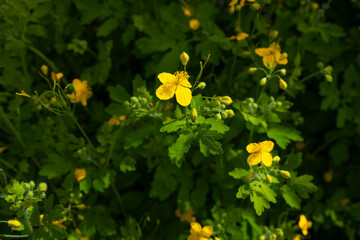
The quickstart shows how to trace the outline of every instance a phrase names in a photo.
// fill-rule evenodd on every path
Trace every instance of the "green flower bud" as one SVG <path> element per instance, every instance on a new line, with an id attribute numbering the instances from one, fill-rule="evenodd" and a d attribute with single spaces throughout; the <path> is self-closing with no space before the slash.
<path id="1" fill-rule="evenodd" d="M 275 100 L 273 96 L 269 96 L 271 97 L 269 98 L 271 102 L 274 102 Z"/>
<path id="2" fill-rule="evenodd" d="M 230 118 L 235 116 L 234 111 L 230 109 L 224 111 L 227 113 L 228 117 L 230 117 Z"/>
<path id="3" fill-rule="evenodd" d="M 180 60 L 184 66 L 186 66 L 189 60 L 189 55 L 187 53 L 183 52 L 180 56 Z"/>
<path id="4" fill-rule="evenodd" d="M 29 197 L 33 197 L 34 195 L 35 194 L 31 191 L 27 193 L 29 194 L 28 195 Z"/>
<path id="5" fill-rule="evenodd" d="M 7 195 L 5 198 L 6 201 L 10 203 L 14 202 L 15 201 L 15 197 L 12 195 Z"/>
<path id="6" fill-rule="evenodd" d="M 202 82 L 201 81 L 198 85 L 199 90 L 200 89 L 204 89 L 206 87 L 206 83 Z"/>
<path id="7" fill-rule="evenodd" d="M 45 183 L 40 183 L 38 186 L 38 190 L 41 192 L 45 192 L 47 189 L 47 184 Z"/>
<path id="8" fill-rule="evenodd" d="M 229 105 L 233 102 L 231 98 L 228 96 L 223 96 L 225 97 L 220 97 L 219 100 L 222 104 Z"/>
<path id="9" fill-rule="evenodd" d="M 30 184 L 28 183 L 24 183 L 24 188 L 25 190 L 29 190 L 30 188 Z"/>
<path id="10" fill-rule="evenodd" d="M 131 102 L 134 103 L 139 103 L 139 101 L 137 97 L 134 96 L 130 98 Z"/>
<path id="11" fill-rule="evenodd" d="M 285 76 L 286 74 L 286 69 L 281 69 L 279 70 L 282 75 Z"/>
<path id="12" fill-rule="evenodd" d="M 268 173 L 266 176 L 268 182 L 271 183 L 273 182 L 272 178 Z"/>
<path id="13" fill-rule="evenodd" d="M 278 101 L 277 100 L 276 104 L 279 108 L 280 107 L 282 106 L 282 102 Z"/>
<path id="14" fill-rule="evenodd" d="M 33 188 L 35 187 L 35 185 L 34 181 L 30 181 L 30 187 Z"/>
<path id="15" fill-rule="evenodd" d="M 259 106 L 255 103 L 253 103 L 252 106 L 253 108 L 257 109 L 258 107 Z"/>
<path id="16" fill-rule="evenodd" d="M 329 65 L 330 66 L 325 67 L 324 70 L 325 72 L 329 74 L 333 71 L 333 67 Z"/>
<path id="17" fill-rule="evenodd" d="M 43 64 L 40 68 L 41 72 L 46 76 L 48 73 L 48 66 L 44 65 Z"/>
<path id="18" fill-rule="evenodd" d="M 263 77 L 265 78 L 263 78 L 259 81 L 259 85 L 262 86 L 266 84 L 267 80 L 267 78 Z"/>
<path id="19" fill-rule="evenodd" d="M 247 99 L 249 103 L 253 103 L 254 101 L 254 99 L 250 97 L 251 98 L 247 98 Z"/>
<path id="20" fill-rule="evenodd" d="M 325 78 L 326 80 L 331 83 L 333 80 L 332 76 L 331 76 L 327 74 L 326 73 Z"/>
<path id="21" fill-rule="evenodd" d="M 257 70 L 257 68 L 253 67 L 252 67 L 248 69 L 248 73 L 250 73 L 251 74 L 256 72 Z"/>
<path id="22" fill-rule="evenodd" d="M 216 113 L 214 117 L 216 120 L 220 120 L 222 118 L 220 114 L 218 113 L 217 115 Z"/>
<path id="23" fill-rule="evenodd" d="M 228 115 L 225 111 L 221 113 L 222 118 L 226 119 L 228 116 Z"/>
<path id="24" fill-rule="evenodd" d="M 324 65 L 322 62 L 318 62 L 317 65 L 318 68 L 321 69 L 325 66 Z"/>
<path id="25" fill-rule="evenodd" d="M 271 30 L 269 33 L 269 37 L 270 39 L 274 39 L 278 37 L 279 32 L 276 30 Z"/>

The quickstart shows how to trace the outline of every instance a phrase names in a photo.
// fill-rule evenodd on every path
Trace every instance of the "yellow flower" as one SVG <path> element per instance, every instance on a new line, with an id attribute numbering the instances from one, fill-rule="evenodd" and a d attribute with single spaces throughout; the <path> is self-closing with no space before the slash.
<path id="1" fill-rule="evenodd" d="M 53 71 L 51 74 L 51 79 L 54 81 L 58 81 L 63 77 L 63 73 L 56 73 L 56 75 Z"/>
<path id="2" fill-rule="evenodd" d="M 187 106 L 191 103 L 192 95 L 190 88 L 192 87 L 192 86 L 188 80 L 189 76 L 186 72 L 182 71 L 180 72 L 176 72 L 174 75 L 169 73 L 161 73 L 157 76 L 162 83 L 162 84 L 156 91 L 156 96 L 161 100 L 167 100 L 171 98 L 175 95 L 176 95 L 176 99 L 178 103 L 182 106 Z"/>
<path id="3" fill-rule="evenodd" d="M 194 212 L 191 206 L 189 206 L 187 210 L 183 211 L 185 212 L 181 214 L 180 211 L 180 209 L 176 209 L 175 214 L 179 219 L 180 217 L 180 221 L 182 222 L 187 221 L 185 222 L 191 223 L 196 221 L 196 218 L 192 216 L 195 214 L 195 210 Z"/>
<path id="4" fill-rule="evenodd" d="M 87 105 L 87 100 L 92 94 L 91 88 L 88 87 L 87 82 L 86 80 L 82 81 L 81 81 L 78 79 L 74 79 L 72 82 L 72 84 L 75 90 L 75 94 L 74 92 L 70 94 L 67 95 L 70 100 L 72 103 L 76 103 L 81 102 L 82 105 L 85 106 Z"/>
<path id="5" fill-rule="evenodd" d="M 85 168 L 80 168 L 82 169 L 76 169 L 74 173 L 74 175 L 77 181 L 79 182 L 81 181 L 86 177 L 87 173 Z"/>
<path id="6" fill-rule="evenodd" d="M 277 65 L 275 64 L 279 64 L 286 65 L 288 62 L 287 57 L 287 53 L 286 55 L 282 55 L 281 53 L 281 49 L 279 43 L 275 43 L 274 41 L 268 48 L 259 48 L 255 49 L 255 53 L 259 56 L 263 57 L 263 62 L 264 66 L 270 69 L 274 68 Z"/>
<path id="7" fill-rule="evenodd" d="M 295 240 L 301 240 L 301 236 L 298 234 L 292 239 Z"/>
<path id="8" fill-rule="evenodd" d="M 194 31 L 198 29 L 200 27 L 200 23 L 198 19 L 192 19 L 189 21 L 189 25 L 190 29 L 194 30 Z"/>
<path id="9" fill-rule="evenodd" d="M 251 153 L 247 159 L 247 163 L 251 165 L 256 165 L 261 162 L 266 166 L 271 166 L 272 164 L 273 159 L 271 154 L 270 153 L 274 146 L 274 143 L 271 141 L 262 141 L 264 142 L 256 143 L 251 143 L 247 145 L 246 149 L 248 153 Z"/>
<path id="10" fill-rule="evenodd" d="M 57 220 L 52 222 L 53 225 L 56 225 L 66 230 L 66 226 L 62 224 L 65 220 L 64 217 L 63 219 Z M 40 217 L 40 225 L 45 225 L 42 221 L 42 220 L 44 216 L 44 214 L 41 214 Z"/>
<path id="11" fill-rule="evenodd" d="M 237 41 L 243 40 L 247 38 L 248 38 L 249 35 L 248 34 L 244 32 L 241 32 L 239 33 L 235 36 L 231 36 L 227 39 L 230 40 L 235 40 L 233 39 L 239 40 Z"/>
<path id="12" fill-rule="evenodd" d="M 32 97 L 30 95 L 25 92 L 24 91 L 23 89 L 20 93 L 16 93 L 16 95 L 28 97 Z"/>
<path id="13" fill-rule="evenodd" d="M 119 118 L 113 117 L 108 120 L 108 124 L 109 126 L 118 125 L 116 126 L 121 125 L 121 122 L 117 119 Z M 122 115 L 118 117 L 120 118 L 119 119 L 123 121 L 124 120 L 126 119 L 126 115 Z"/>
<path id="14" fill-rule="evenodd" d="M 208 240 L 208 239 L 213 233 L 213 227 L 211 226 L 205 226 L 202 228 L 200 224 L 196 222 L 192 222 L 191 225 L 190 234 L 191 232 L 190 236 L 188 236 L 187 240 Z"/>
<path id="15" fill-rule="evenodd" d="M 192 15 L 190 10 L 184 6 L 181 7 L 184 14 L 185 15 L 189 17 L 193 16 Z"/>
<path id="16" fill-rule="evenodd" d="M 307 220 L 308 219 L 304 216 L 306 215 L 301 215 L 298 223 L 299 226 L 302 231 L 302 232 L 305 237 L 308 233 L 308 229 L 312 227 L 312 222 Z"/>
<path id="17" fill-rule="evenodd" d="M 11 220 L 7 221 L 7 222 L 10 227 L 17 228 L 21 227 L 21 223 L 17 220 Z"/>

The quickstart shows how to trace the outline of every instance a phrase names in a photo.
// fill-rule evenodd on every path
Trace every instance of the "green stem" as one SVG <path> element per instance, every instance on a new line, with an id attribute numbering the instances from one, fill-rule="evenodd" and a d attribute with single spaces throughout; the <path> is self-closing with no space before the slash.
<path id="1" fill-rule="evenodd" d="M 9 238 L 22 238 L 29 237 L 29 235 L 14 235 L 4 234 L 0 234 L 0 237 Z"/>
<path id="2" fill-rule="evenodd" d="M 0 116 L 3 120 L 5 124 L 8 128 L 12 132 L 16 139 L 19 143 L 23 149 L 26 149 L 26 145 L 20 136 L 18 132 L 13 125 L 3 110 L 2 106 L 0 104 Z M 41 167 L 40 163 L 38 161 L 35 157 L 31 157 L 31 158 L 37 166 L 39 168 Z"/>
<path id="3" fill-rule="evenodd" d="M 29 235 L 31 236 L 33 232 L 33 230 L 31 224 L 28 218 L 28 214 L 27 209 L 24 208 L 24 213 L 23 217 L 25 230 L 28 234 Z"/>
<path id="4" fill-rule="evenodd" d="M 316 72 L 312 74 L 311 74 L 303 79 L 297 82 L 289 87 L 290 89 L 297 85 L 297 84 L 302 83 L 303 83 L 308 80 L 316 76 L 317 75 L 322 73 L 322 71 L 317 71 L 319 72 Z"/>
<path id="5" fill-rule="evenodd" d="M 116 188 L 115 184 L 112 181 L 111 186 L 112 190 L 113 190 L 118 201 L 122 210 L 124 217 L 127 218 L 127 214 L 123 201 L 121 196 Z"/>
<path id="6" fill-rule="evenodd" d="M 32 46 L 28 46 L 28 48 L 36 54 L 46 62 L 54 71 L 58 73 L 59 71 L 58 69 L 53 62 L 49 59 L 40 51 L 34 47 Z"/>
<path id="7" fill-rule="evenodd" d="M 89 145 L 93 148 L 94 151 L 95 149 L 95 148 L 91 141 L 88 137 L 86 133 L 79 123 L 78 122 L 73 114 L 74 113 L 69 113 L 68 116 L 74 121 L 76 125 L 79 129 L 87 141 Z"/>
<path id="8" fill-rule="evenodd" d="M 123 123 L 117 131 L 116 131 L 114 140 L 110 147 L 109 153 L 107 157 L 106 162 L 104 166 L 105 170 L 107 168 L 110 162 L 111 156 L 113 151 L 118 137 L 121 132 L 123 125 Z"/>

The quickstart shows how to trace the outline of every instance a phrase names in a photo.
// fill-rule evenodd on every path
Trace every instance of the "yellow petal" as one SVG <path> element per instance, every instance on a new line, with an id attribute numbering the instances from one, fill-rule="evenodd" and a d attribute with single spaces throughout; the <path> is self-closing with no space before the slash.
<path id="1" fill-rule="evenodd" d="M 178 103 L 182 106 L 187 106 L 191 103 L 192 95 L 191 90 L 188 88 L 180 86 L 178 86 L 175 93 L 176 95 L 176 99 Z"/>
<path id="2" fill-rule="evenodd" d="M 249 155 L 247 159 L 247 163 L 251 165 L 256 165 L 261 162 L 261 154 L 260 152 L 258 153 L 253 153 Z"/>
<path id="3" fill-rule="evenodd" d="M 238 0 L 231 0 L 231 3 L 230 1 L 229 6 L 233 6 L 237 4 Z"/>
<path id="4" fill-rule="evenodd" d="M 202 229 L 201 225 L 197 222 L 192 222 L 191 225 L 190 233 L 195 234 L 200 233 Z"/>
<path id="5" fill-rule="evenodd" d="M 79 79 L 74 79 L 72 82 L 72 84 L 76 91 L 77 90 L 82 89 L 83 88 L 83 84 L 82 83 Z"/>
<path id="6" fill-rule="evenodd" d="M 260 142 L 261 151 L 269 152 L 272 151 L 273 147 L 274 147 L 274 143 L 271 141 L 262 141 L 264 142 Z"/>
<path id="7" fill-rule="evenodd" d="M 199 240 L 199 239 L 198 235 L 191 234 L 191 235 L 187 237 L 187 240 Z"/>
<path id="8" fill-rule="evenodd" d="M 205 237 L 210 237 L 213 233 L 213 227 L 211 226 L 204 226 L 201 232 L 201 236 L 202 235 Z"/>
<path id="9" fill-rule="evenodd" d="M 184 87 L 191 88 L 192 86 L 190 82 L 188 81 L 186 77 L 182 77 L 179 79 L 179 83 L 178 84 Z"/>
<path id="10" fill-rule="evenodd" d="M 274 68 L 275 64 L 275 56 L 273 55 L 267 55 L 263 57 L 263 63 L 265 67 L 270 68 L 268 69 Z M 269 64 L 270 62 L 271 66 Z"/>
<path id="11" fill-rule="evenodd" d="M 279 60 L 279 62 L 278 63 L 282 65 L 286 65 L 288 63 L 288 59 L 286 58 Z"/>
<path id="12" fill-rule="evenodd" d="M 268 152 L 262 152 L 261 155 L 261 159 L 264 165 L 268 167 L 272 165 L 272 161 L 273 161 L 272 155 Z"/>
<path id="13" fill-rule="evenodd" d="M 169 73 L 163 72 L 165 73 L 160 73 L 158 76 L 159 80 L 163 83 L 166 83 L 171 84 L 175 83 L 176 79 L 174 75 Z"/>
<path id="14" fill-rule="evenodd" d="M 270 54 L 271 54 L 270 49 L 268 48 L 257 48 L 256 50 L 255 48 L 255 53 L 259 56 L 266 56 Z"/>
<path id="15" fill-rule="evenodd" d="M 86 177 L 87 173 L 85 168 L 80 168 L 82 169 L 75 169 L 74 175 L 77 181 L 79 182 L 81 181 Z"/>
<path id="16" fill-rule="evenodd" d="M 236 38 L 238 41 L 246 39 L 249 35 L 246 33 L 243 32 L 239 33 L 236 37 Z"/>
<path id="17" fill-rule="evenodd" d="M 156 96 L 161 100 L 167 100 L 173 97 L 175 93 L 176 87 L 176 85 L 172 84 L 162 84 L 156 91 Z"/>
<path id="18" fill-rule="evenodd" d="M 251 143 L 247 145 L 246 149 L 248 153 L 254 153 L 260 151 L 260 144 L 256 143 Z"/>
<path id="19" fill-rule="evenodd" d="M 86 96 L 82 96 L 80 100 L 82 105 L 85 106 L 87 106 L 87 103 Z"/>

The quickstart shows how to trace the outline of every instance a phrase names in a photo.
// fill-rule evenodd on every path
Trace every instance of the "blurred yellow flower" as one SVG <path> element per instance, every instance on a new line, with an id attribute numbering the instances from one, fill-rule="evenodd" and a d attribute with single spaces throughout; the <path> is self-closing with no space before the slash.
<path id="1" fill-rule="evenodd" d="M 198 19 L 192 19 L 189 21 L 189 25 L 190 29 L 194 30 L 194 31 L 198 29 L 200 27 L 200 23 Z"/>
<path id="2" fill-rule="evenodd" d="M 58 81 L 63 77 L 63 73 L 59 72 L 61 73 L 56 73 L 56 75 L 53 71 L 51 74 L 51 79 L 54 81 Z"/>
<path id="3" fill-rule="evenodd" d="M 247 159 L 247 163 L 251 165 L 256 165 L 261 162 L 266 166 L 271 166 L 272 164 L 273 159 L 271 154 L 270 153 L 274 147 L 274 143 L 271 141 L 262 141 L 264 142 L 256 143 L 251 143 L 247 145 L 246 149 L 248 153 L 251 153 Z"/>
<path id="4" fill-rule="evenodd" d="M 62 224 L 65 220 L 64 217 L 63 219 L 57 220 L 52 222 L 52 224 L 56 225 L 66 230 L 66 226 Z M 44 216 L 44 214 L 41 214 L 40 217 L 40 225 L 45 225 L 42 221 L 42 220 Z"/>
<path id="5" fill-rule="evenodd" d="M 183 211 L 185 212 L 181 214 L 180 211 L 180 209 L 176 209 L 175 214 L 179 219 L 180 217 L 180 221 L 182 222 L 187 221 L 185 222 L 191 223 L 196 221 L 196 218 L 193 216 L 195 213 L 192 208 L 191 205 L 190 205 L 187 210 Z"/>
<path id="6" fill-rule="evenodd" d="M 122 121 L 126 119 L 126 115 L 122 115 L 120 116 L 118 117 L 120 118 L 114 117 L 110 118 L 108 121 L 108 125 L 110 126 L 117 125 L 115 126 L 121 125 L 121 123 L 118 119 L 122 120 Z"/>
<path id="7" fill-rule="evenodd" d="M 294 240 L 301 240 L 301 235 L 297 234 L 293 239 Z"/>
<path id="8" fill-rule="evenodd" d="M 263 57 L 263 62 L 264 66 L 270 69 L 274 68 L 277 64 L 279 64 L 286 65 L 288 62 L 287 58 L 287 54 L 281 54 L 281 48 L 279 43 L 274 42 L 267 48 L 259 48 L 255 49 L 255 53 L 259 56 Z"/>
<path id="9" fill-rule="evenodd" d="M 331 182 L 333 179 L 333 171 L 334 170 L 330 169 L 325 173 L 324 172 L 323 177 L 325 181 L 326 182 Z"/>
<path id="10" fill-rule="evenodd" d="M 298 225 L 302 231 L 302 232 L 305 237 L 308 233 L 308 229 L 312 227 L 312 222 L 307 220 L 308 219 L 304 216 L 306 215 L 301 215 L 299 220 Z"/>
<path id="11" fill-rule="evenodd" d="M 74 175 L 77 181 L 79 182 L 81 181 L 86 177 L 87 173 L 85 168 L 80 168 L 82 169 L 75 169 Z"/>
<path id="12" fill-rule="evenodd" d="M 21 223 L 17 220 L 11 220 L 7 221 L 7 222 L 10 227 L 17 228 L 21 227 Z"/>
<path id="13" fill-rule="evenodd" d="M 211 226 L 205 226 L 202 228 L 200 224 L 196 222 L 192 222 L 191 225 L 190 234 L 191 232 L 190 236 L 188 236 L 187 240 L 208 240 L 209 238 L 213 233 L 213 227 Z"/>
<path id="14" fill-rule="evenodd" d="M 184 14 L 185 15 L 189 17 L 193 16 L 192 15 L 190 10 L 184 6 L 181 7 Z"/>
<path id="15" fill-rule="evenodd" d="M 68 97 L 72 103 L 76 103 L 81 102 L 82 105 L 85 106 L 87 105 L 87 99 L 92 95 L 92 91 L 91 88 L 88 87 L 87 82 L 86 80 L 82 81 L 81 81 L 78 79 L 74 79 L 72 82 L 72 84 L 75 90 L 76 91 L 70 94 L 67 94 Z"/>
<path id="16" fill-rule="evenodd" d="M 185 72 L 183 71 L 179 71 L 181 72 L 176 72 L 174 75 L 169 73 L 161 73 L 157 76 L 162 83 L 162 84 L 156 91 L 156 96 L 161 100 L 167 100 L 171 98 L 175 95 L 176 95 L 176 99 L 178 103 L 182 106 L 187 106 L 190 104 L 192 97 L 192 93 L 190 89 L 192 86 L 188 80 L 189 79 L 189 75 Z"/>
<path id="17" fill-rule="evenodd" d="M 230 40 L 235 40 L 233 39 L 239 40 L 237 41 L 243 40 L 247 38 L 248 38 L 249 35 L 247 33 L 243 32 L 239 32 L 236 36 L 231 36 L 227 39 Z"/>
<path id="18" fill-rule="evenodd" d="M 16 93 L 16 95 L 28 97 L 32 97 L 23 90 L 19 93 Z"/>

